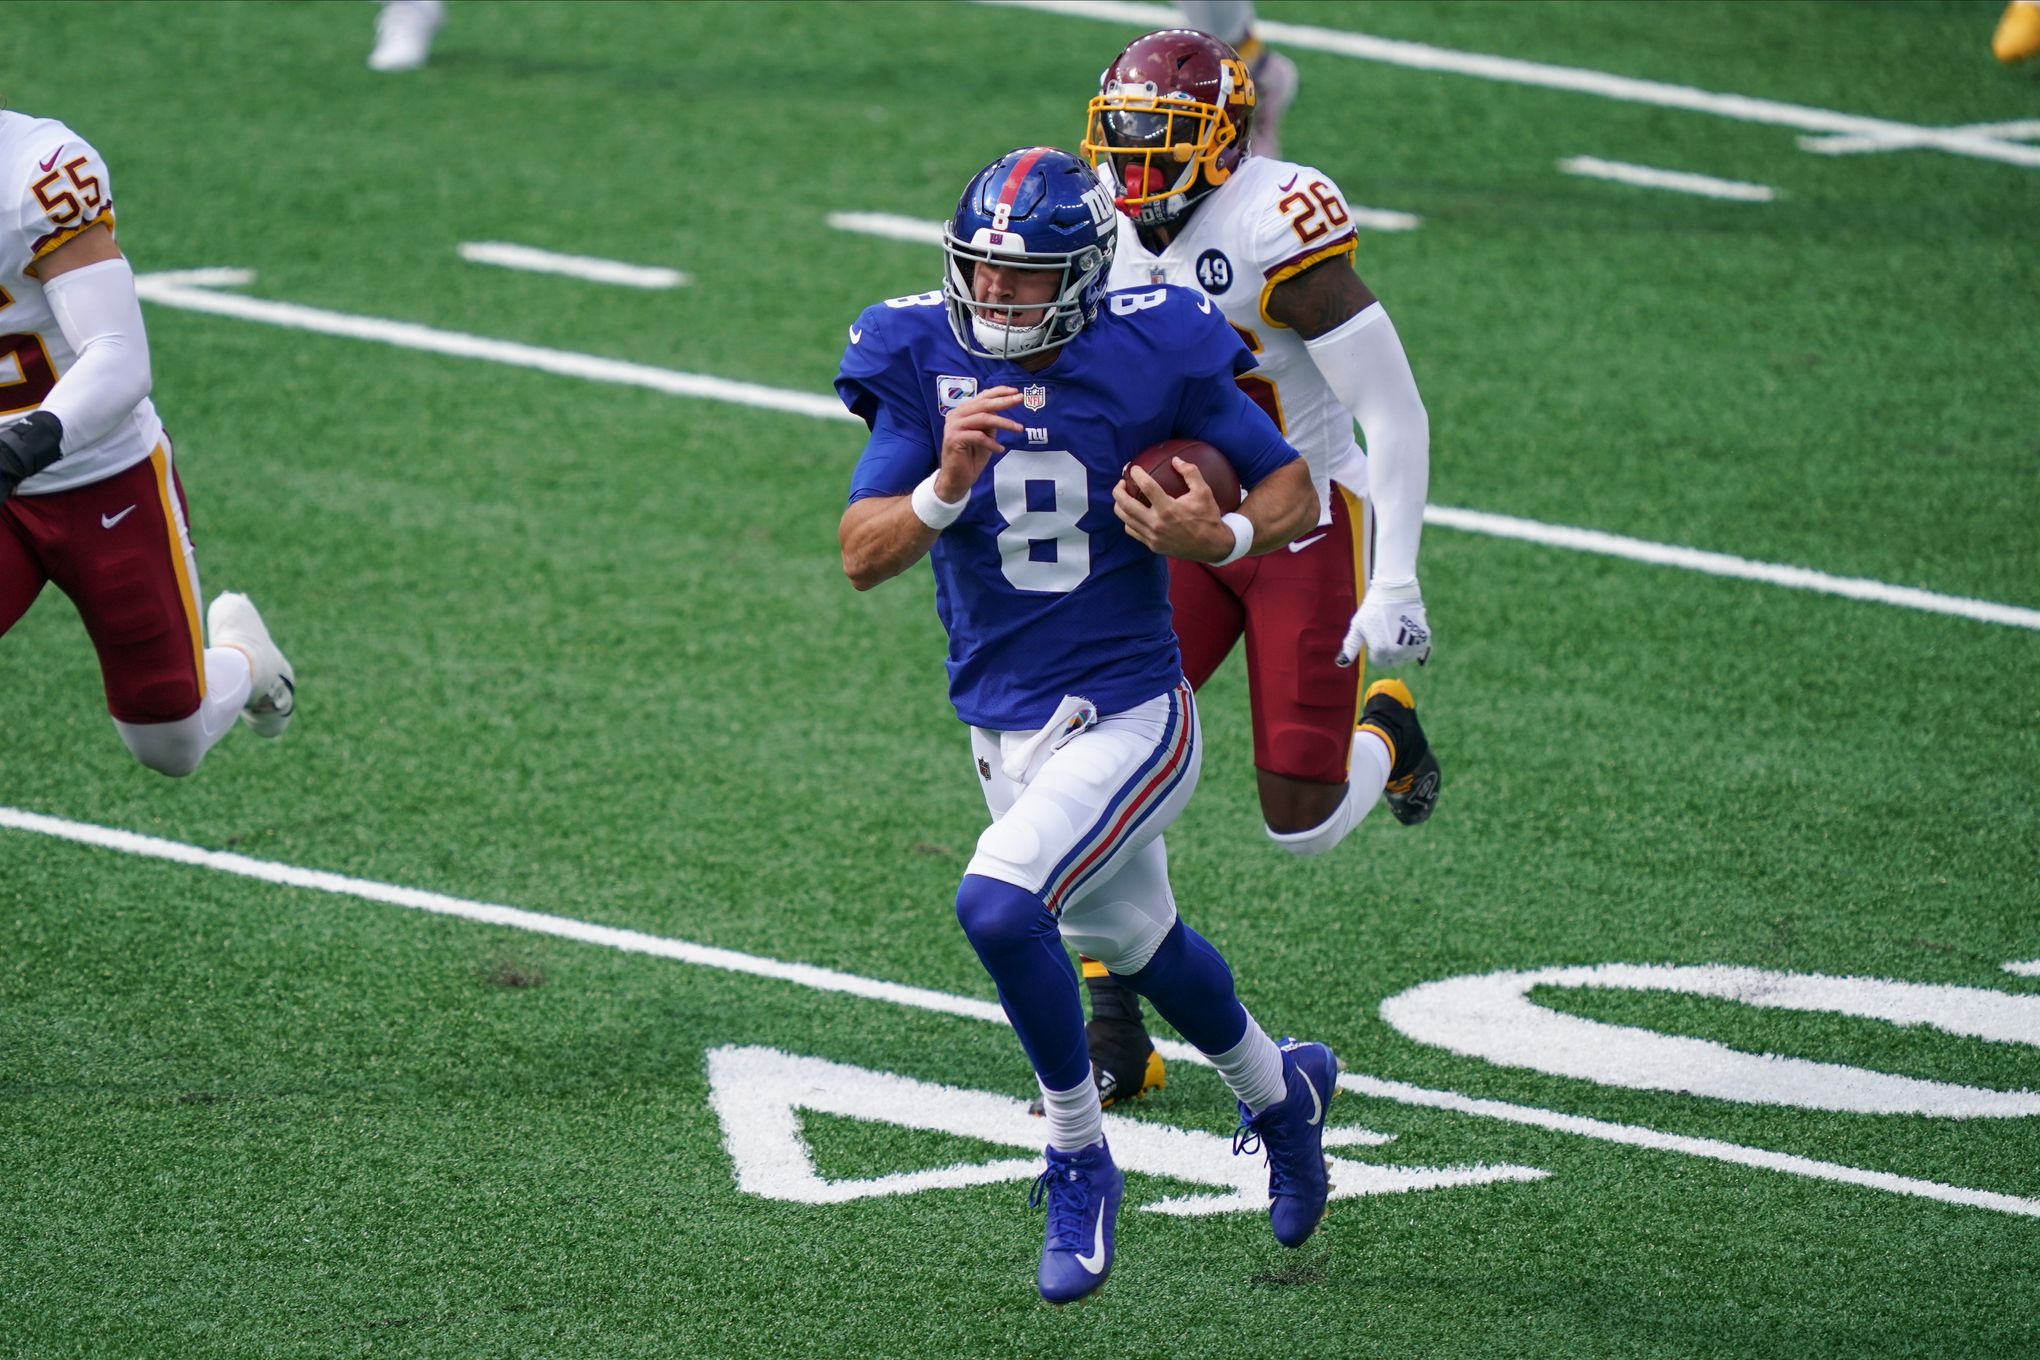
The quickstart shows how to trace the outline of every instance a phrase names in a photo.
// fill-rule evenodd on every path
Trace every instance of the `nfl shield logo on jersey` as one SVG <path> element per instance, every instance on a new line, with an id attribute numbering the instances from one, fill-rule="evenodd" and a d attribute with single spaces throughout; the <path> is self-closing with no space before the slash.
<path id="1" fill-rule="evenodd" d="M 1029 411 L 1038 411 L 1044 408 L 1047 400 L 1047 391 L 1044 385 L 1034 384 L 1023 388 L 1022 395 L 1024 408 Z"/>
<path id="2" fill-rule="evenodd" d="M 972 376 L 940 375 L 937 379 L 937 399 L 939 411 L 946 416 L 974 395 L 978 389 L 978 380 Z"/>

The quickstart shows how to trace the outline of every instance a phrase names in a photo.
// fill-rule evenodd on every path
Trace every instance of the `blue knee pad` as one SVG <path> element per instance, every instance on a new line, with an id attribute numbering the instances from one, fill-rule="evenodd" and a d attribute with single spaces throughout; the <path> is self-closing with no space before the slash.
<path id="1" fill-rule="evenodd" d="M 1248 1016 L 1235 994 L 1233 977 L 1224 959 L 1212 945 L 1178 919 L 1145 967 L 1121 979 L 1153 1004 L 1156 1010 L 1197 1049 L 1206 1054 L 1222 1054 L 1237 1046 L 1246 1033 Z"/>
<path id="2" fill-rule="evenodd" d="M 964 876 L 956 894 L 956 915 L 966 935 L 998 989 L 999 998 L 1041 1082 L 1051 1090 L 1067 1090 L 1091 1079 L 1078 979 L 1054 920 L 1039 896 L 1004 881 L 974 874 Z"/>

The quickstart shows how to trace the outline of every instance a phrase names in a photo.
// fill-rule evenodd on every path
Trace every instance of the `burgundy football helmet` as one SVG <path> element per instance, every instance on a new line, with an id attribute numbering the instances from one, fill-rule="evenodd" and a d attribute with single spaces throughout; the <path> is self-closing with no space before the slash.
<path id="1" fill-rule="evenodd" d="M 1256 95 L 1248 69 L 1234 49 L 1210 35 L 1187 29 L 1168 29 L 1142 36 L 1123 50 L 1101 76 L 1100 93 L 1090 101 L 1087 132 L 1081 148 L 1113 192 L 1119 209 L 1142 225 L 1170 225 L 1182 217 L 1194 203 L 1226 181 L 1246 155 Z"/>

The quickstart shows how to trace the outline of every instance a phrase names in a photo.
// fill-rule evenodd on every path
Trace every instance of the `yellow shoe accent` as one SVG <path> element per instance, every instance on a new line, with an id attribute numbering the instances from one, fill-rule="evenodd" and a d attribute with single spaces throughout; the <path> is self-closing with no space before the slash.
<path id="1" fill-rule="evenodd" d="M 1376 694 L 1386 694 L 1395 701 L 1413 711 L 1415 707 L 1414 697 L 1404 682 L 1397 679 L 1383 679 L 1377 681 L 1366 690 L 1362 702 L 1363 711 Z M 1362 721 L 1357 730 L 1366 731 L 1378 737 L 1388 749 L 1391 769 L 1395 768 L 1399 758 L 1397 745 L 1392 735 L 1376 722 Z M 1391 792 L 1407 793 L 1410 780 L 1406 778 L 1401 789 L 1390 786 Z"/>
<path id="2" fill-rule="evenodd" d="M 2001 63 L 2012 64 L 2040 54 L 2040 5 L 2030 0 L 2011 0 L 1997 26 L 1993 40 L 1993 53 Z"/>
<path id="3" fill-rule="evenodd" d="M 1363 697 L 1363 709 L 1366 702 L 1373 699 L 1376 695 L 1386 693 L 1408 708 L 1415 709 L 1415 699 L 1405 683 L 1398 679 L 1381 679 L 1369 686 Z"/>
<path id="4" fill-rule="evenodd" d="M 1143 1076 L 1141 1089 L 1138 1095 L 1144 1095 L 1150 1091 L 1161 1089 L 1166 1085 L 1165 1070 L 1163 1060 L 1159 1052 L 1150 1050 Z"/>

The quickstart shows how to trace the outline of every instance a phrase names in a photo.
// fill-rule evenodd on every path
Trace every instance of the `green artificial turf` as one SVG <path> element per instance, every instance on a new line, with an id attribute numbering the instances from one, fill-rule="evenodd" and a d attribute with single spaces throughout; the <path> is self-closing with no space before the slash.
<path id="1" fill-rule="evenodd" d="M 1032 1079 L 1010 1032 L 977 1021 L 0 829 L 0 1349 L 25 1355 L 2010 1356 L 2040 1352 L 2037 1220 L 1357 1094 L 1332 1113 L 1396 1138 L 1339 1156 L 1391 1165 L 1527 1164 L 1547 1179 L 1337 1201 L 1318 1240 L 1284 1253 L 1255 1214 L 1173 1218 L 1138 1210 L 1182 1184 L 1132 1176 L 1114 1277 L 1098 1301 L 1057 1313 L 1033 1295 L 1039 1228 L 1017 1183 L 810 1207 L 741 1192 L 709 1097 L 705 1053 L 736 1043 L 1019 1097 Z M 111 731 L 83 628 L 53 590 L 0 643 L 0 806 L 975 998 L 993 995 L 949 908 L 984 814 L 965 739 L 947 708 L 927 571 L 859 596 L 841 578 L 835 533 L 858 427 L 148 305 L 156 401 L 176 439 L 205 589 L 251 592 L 298 670 L 302 715 L 281 743 L 235 735 L 182 783 L 139 769 Z M 2034 1121 L 1845 1114 L 1604 1086 L 1454 1054 L 1393 1030 L 1381 1001 L 1451 975 L 1601 963 L 1718 964 L 2040 994 L 2001 965 L 2040 957 L 2040 641 L 2032 631 L 1433 528 L 1421 557 L 1438 656 L 1412 678 L 1446 775 L 1438 816 L 1411 832 L 1378 813 L 1332 856 L 1292 861 L 1261 834 L 1238 664 L 1207 686 L 1203 788 L 1168 840 L 1182 912 L 1225 951 L 1267 1028 L 1326 1039 L 1360 1075 L 1962 1187 L 2040 1198 Z M 937 282 L 934 249 L 830 230 L 838 210 L 942 217 L 970 171 L 1015 144 L 1075 141 L 1095 73 L 1139 27 L 974 5 L 459 3 L 425 71 L 369 74 L 369 5 L 78 4 L 0 9 L 6 107 L 63 119 L 106 155 L 136 270 L 248 268 L 246 295 L 822 394 L 860 307 Z M 1363 234 L 1356 264 L 1396 318 L 1433 418 L 1432 501 L 2034 608 L 2040 604 L 2040 498 L 2031 365 L 2040 328 L 2039 171 L 1928 150 L 1817 157 L 1788 129 L 1301 50 L 1284 151 L 1335 176 L 1355 203 L 1419 214 L 1417 231 Z M 1938 126 L 2032 117 L 2036 75 L 1989 59 L 1995 4 L 1289 4 L 1264 17 Z M 1588 1019 L 1943 1082 L 2040 1090 L 2033 1047 L 1667 994 L 1541 988 L 1537 1003 Z M 813 1114 L 804 1123 L 823 1174 L 848 1179 L 1014 1155 L 977 1141 Z M 462 241 L 502 241 L 687 270 L 689 287 L 648 293 L 461 262 Z M 1775 203 L 1719 202 L 1561 175 L 1578 154 L 1772 185 Z M 1227 1136 L 1232 1105 L 1213 1074 L 1181 1063 L 1132 1116 Z"/>

